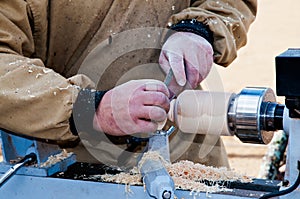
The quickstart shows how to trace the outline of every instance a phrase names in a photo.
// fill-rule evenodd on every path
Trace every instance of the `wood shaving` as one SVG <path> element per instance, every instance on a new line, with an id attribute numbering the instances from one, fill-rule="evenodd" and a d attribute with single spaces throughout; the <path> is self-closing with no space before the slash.
<path id="1" fill-rule="evenodd" d="M 170 165 L 170 163 L 165 160 L 157 151 L 149 151 L 145 153 L 144 153 L 141 159 L 138 164 L 138 168 L 136 169 L 140 170 L 142 166 L 145 162 L 145 161 L 150 159 L 151 160 L 157 161 L 161 161 L 164 166 Z"/>
<path id="2" fill-rule="evenodd" d="M 39 166 L 42 167 L 48 167 L 57 163 L 69 157 L 73 154 L 72 152 L 68 152 L 64 149 L 61 153 L 54 155 L 49 156 L 46 162 L 43 163 Z"/>
<path id="3" fill-rule="evenodd" d="M 221 191 L 228 190 L 217 182 L 230 182 L 237 181 L 245 183 L 251 182 L 253 180 L 251 178 L 244 175 L 239 174 L 225 167 L 217 168 L 210 166 L 206 166 L 198 163 L 194 163 L 190 161 L 185 160 L 177 162 L 172 164 L 168 163 L 162 159 L 162 157 L 158 155 L 153 152 L 147 152 L 145 157 L 142 158 L 137 167 L 133 168 L 129 173 L 124 172 L 114 175 L 109 174 L 101 175 L 101 179 L 106 182 L 111 182 L 132 185 L 143 185 L 142 179 L 142 175 L 140 174 L 139 169 L 145 160 L 149 158 L 153 158 L 155 160 L 162 160 L 167 170 L 174 181 L 176 189 L 189 190 L 192 192 L 208 192 L 212 193 Z M 211 182 L 211 185 L 208 185 L 207 182 Z"/>
<path id="4" fill-rule="evenodd" d="M 218 168 L 210 166 L 206 166 L 202 164 L 192 162 L 187 160 L 183 160 L 173 164 L 167 165 L 166 167 L 169 172 L 170 176 L 174 177 L 178 177 L 191 180 L 200 182 L 205 180 L 213 182 L 232 181 L 239 181 L 244 183 L 247 182 L 252 182 L 251 178 L 244 175 L 239 174 L 225 167 L 222 167 Z"/>

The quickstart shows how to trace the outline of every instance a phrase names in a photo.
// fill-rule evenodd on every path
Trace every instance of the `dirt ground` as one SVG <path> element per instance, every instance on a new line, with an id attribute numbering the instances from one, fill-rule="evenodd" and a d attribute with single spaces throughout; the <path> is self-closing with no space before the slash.
<path id="1" fill-rule="evenodd" d="M 300 48 L 300 21 L 299 23 L 300 14 L 299 9 L 300 5 L 300 1 L 292 0 L 264 0 L 259 2 L 259 10 L 256 20 L 251 27 L 248 36 L 248 44 L 240 50 L 237 58 L 227 69 L 216 66 L 217 73 L 220 75 L 221 81 L 225 91 L 234 92 L 238 92 L 243 88 L 247 86 L 252 86 L 269 87 L 275 89 L 275 57 L 289 48 Z M 231 167 L 237 171 L 254 177 L 258 176 L 262 159 L 266 151 L 268 146 L 262 145 L 245 144 L 240 142 L 236 137 L 227 137 L 223 139 L 226 147 Z M 282 97 L 277 100 L 283 102 Z"/>
<path id="2" fill-rule="evenodd" d="M 234 92 L 238 93 L 243 87 L 250 86 L 269 87 L 275 90 L 275 57 L 289 48 L 300 48 L 300 21 L 299 23 L 300 14 L 299 9 L 300 1 L 290 0 L 281 1 L 279 0 L 265 0 L 259 1 L 258 14 L 256 20 L 250 28 L 247 45 L 240 50 L 237 59 L 226 69 L 217 66 L 217 70 L 222 80 L 225 91 Z M 248 144 L 241 143 L 236 137 L 229 137 L 224 139 L 231 167 L 238 171 L 255 177 L 259 174 L 262 158 L 266 151 L 268 146 Z M 278 98 L 278 101 L 284 102 L 284 98 Z"/>

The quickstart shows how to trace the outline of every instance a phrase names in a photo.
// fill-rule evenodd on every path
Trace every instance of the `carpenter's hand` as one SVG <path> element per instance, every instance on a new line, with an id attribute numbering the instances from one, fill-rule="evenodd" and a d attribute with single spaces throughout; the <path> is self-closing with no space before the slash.
<path id="1" fill-rule="evenodd" d="M 176 95 L 184 88 L 196 88 L 199 84 L 208 74 L 211 68 L 213 61 L 213 50 L 211 44 L 205 39 L 193 33 L 185 32 L 177 32 L 170 36 L 164 45 L 163 45 L 159 60 L 161 67 L 164 71 L 166 75 L 171 67 L 175 76 L 168 87 L 171 92 Z"/>
<path id="2" fill-rule="evenodd" d="M 156 80 L 133 80 L 116 87 L 105 94 L 102 99 L 94 117 L 94 128 L 97 130 L 102 131 L 108 134 L 117 136 L 138 133 L 156 132 L 158 124 L 157 123 L 165 120 L 167 116 L 167 112 L 169 108 L 169 93 L 168 89 L 163 82 Z"/>

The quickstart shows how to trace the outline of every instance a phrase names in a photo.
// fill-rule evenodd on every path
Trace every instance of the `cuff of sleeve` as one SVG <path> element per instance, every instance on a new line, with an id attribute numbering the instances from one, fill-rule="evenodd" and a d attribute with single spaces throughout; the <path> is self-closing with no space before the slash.
<path id="1" fill-rule="evenodd" d="M 87 89 L 82 89 L 79 93 L 75 103 L 74 103 L 73 107 L 73 111 L 72 115 L 70 119 L 70 126 L 71 130 L 74 135 L 78 135 L 78 132 L 87 132 L 91 133 L 95 132 L 94 128 L 93 127 L 93 121 L 94 115 L 99 105 L 102 98 L 106 92 L 107 91 L 99 91 Z"/>
<path id="2" fill-rule="evenodd" d="M 191 32 L 200 36 L 204 38 L 212 45 L 213 45 L 213 34 L 209 27 L 204 24 L 200 22 L 195 19 L 189 19 L 187 20 L 183 20 L 176 24 L 170 26 L 170 29 L 175 31 L 184 32 Z M 170 36 L 170 32 L 169 30 L 168 36 Z"/>

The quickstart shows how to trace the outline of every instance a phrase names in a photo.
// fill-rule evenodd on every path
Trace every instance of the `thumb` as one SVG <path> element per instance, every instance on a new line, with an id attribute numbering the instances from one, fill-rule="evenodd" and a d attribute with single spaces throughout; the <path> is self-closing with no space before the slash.
<path id="1" fill-rule="evenodd" d="M 184 63 L 183 57 L 179 56 L 175 54 L 172 54 L 168 56 L 169 63 L 174 75 L 175 79 L 178 84 L 178 85 L 183 86 L 186 84 L 186 77 Z"/>

